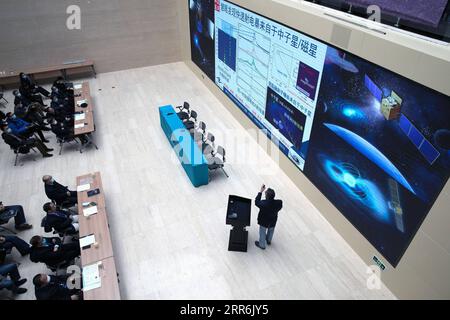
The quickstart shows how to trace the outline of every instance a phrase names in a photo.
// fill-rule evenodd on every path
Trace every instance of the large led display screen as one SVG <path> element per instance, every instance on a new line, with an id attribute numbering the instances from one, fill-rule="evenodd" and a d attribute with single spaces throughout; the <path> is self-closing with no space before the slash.
<path id="1" fill-rule="evenodd" d="M 216 0 L 214 4 L 214 46 L 215 84 L 262 129 L 266 129 L 269 135 L 279 141 L 281 149 L 306 176 L 395 268 L 448 179 L 450 171 L 450 98 L 345 51 L 341 50 L 224 0 Z"/>
<path id="2" fill-rule="evenodd" d="M 191 48 L 191 57 L 193 62 L 197 64 L 202 71 L 213 81 L 215 79 L 214 74 L 215 68 L 214 63 L 215 59 L 214 50 L 214 34 L 215 30 L 214 25 L 214 0 L 189 0 L 189 18 L 190 26 Z"/>

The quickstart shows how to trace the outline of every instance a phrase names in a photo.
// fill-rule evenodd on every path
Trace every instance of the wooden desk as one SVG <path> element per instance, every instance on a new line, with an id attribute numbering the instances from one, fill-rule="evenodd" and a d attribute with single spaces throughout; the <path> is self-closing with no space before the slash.
<path id="1" fill-rule="evenodd" d="M 80 238 L 89 235 L 95 235 L 96 244 L 92 245 L 89 249 L 81 250 L 81 266 L 84 267 L 100 261 L 104 262 L 104 268 L 100 268 L 100 272 L 102 277 L 102 287 L 84 293 L 84 300 L 97 299 L 120 299 L 116 267 L 115 268 L 113 251 L 106 207 L 105 196 L 101 176 L 99 172 L 76 177 L 77 186 L 86 184 L 90 184 L 90 190 L 99 189 L 101 193 L 92 197 L 88 197 L 87 191 L 77 192 L 78 198 L 79 224 L 80 227 L 79 232 Z M 98 213 L 86 218 L 83 213 L 84 208 L 82 204 L 86 202 L 96 202 Z"/>
<path id="2" fill-rule="evenodd" d="M 76 136 L 83 134 L 89 134 L 95 131 L 95 127 L 93 111 L 93 103 L 92 98 L 90 92 L 90 86 L 88 82 L 83 82 L 81 85 L 81 89 L 74 90 L 75 113 L 82 112 L 85 114 L 85 119 L 73 122 L 75 127 L 78 124 L 86 124 L 81 128 L 74 128 L 74 132 Z M 86 108 L 82 108 L 76 104 L 79 102 L 85 100 L 88 106 Z M 80 84 L 74 84 L 74 87 L 78 85 Z"/>
<path id="3" fill-rule="evenodd" d="M 98 267 L 101 279 L 101 287 L 99 288 L 84 292 L 83 296 L 84 300 L 121 300 L 119 286 L 117 279 L 117 272 L 113 257 L 106 259 L 102 260 L 102 265 Z"/>
<path id="4" fill-rule="evenodd" d="M 60 72 L 64 79 L 67 79 L 67 71 L 74 71 L 74 70 L 87 67 L 91 69 L 96 78 L 96 73 L 93 60 L 79 61 L 81 62 L 63 64 L 51 66 L 41 67 L 36 68 L 22 71 L 27 74 L 28 74 L 33 78 L 39 74 L 44 74 L 49 73 Z M 16 83 L 19 83 L 20 81 L 19 77 L 20 73 L 19 71 L 13 71 L 7 72 L 0 73 L 0 85 Z"/>

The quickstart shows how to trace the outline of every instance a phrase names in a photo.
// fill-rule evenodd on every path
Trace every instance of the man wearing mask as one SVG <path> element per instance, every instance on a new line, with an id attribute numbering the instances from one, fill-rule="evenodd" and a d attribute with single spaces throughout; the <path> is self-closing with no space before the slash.
<path id="1" fill-rule="evenodd" d="M 44 158 L 50 157 L 54 156 L 48 152 L 53 151 L 53 149 L 49 148 L 40 140 L 36 138 L 23 138 L 12 134 L 11 130 L 6 122 L 2 122 L 4 123 L 0 123 L 0 128 L 2 132 L 2 137 L 6 144 L 15 150 L 17 150 L 20 148 L 28 148 L 28 153 L 31 148 L 37 148 Z"/>
<path id="2" fill-rule="evenodd" d="M 40 139 L 44 144 L 49 142 L 44 136 L 42 132 L 38 126 L 27 122 L 21 119 L 14 114 L 9 113 L 5 116 L 7 117 L 6 121 L 8 126 L 11 130 L 11 133 L 15 135 L 20 137 L 27 138 L 36 133 L 37 133 Z"/>

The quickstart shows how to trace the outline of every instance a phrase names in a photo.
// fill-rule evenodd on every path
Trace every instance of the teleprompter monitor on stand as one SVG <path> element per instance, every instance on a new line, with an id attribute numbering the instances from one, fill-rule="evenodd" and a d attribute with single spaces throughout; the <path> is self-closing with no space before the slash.
<path id="1" fill-rule="evenodd" d="M 246 229 L 247 226 L 250 226 L 252 201 L 253 200 L 233 195 L 229 195 L 228 205 L 226 219 L 226 224 L 234 226 L 230 233 L 228 251 L 234 251 L 247 252 L 248 232 Z"/>

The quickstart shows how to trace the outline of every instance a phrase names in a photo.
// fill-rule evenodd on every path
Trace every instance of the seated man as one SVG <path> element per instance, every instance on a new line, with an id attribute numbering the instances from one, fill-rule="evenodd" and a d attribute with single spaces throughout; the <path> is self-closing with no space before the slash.
<path id="1" fill-rule="evenodd" d="M 22 286 L 28 279 L 21 279 L 17 266 L 14 262 L 9 264 L 4 264 L 0 265 L 0 289 L 6 289 L 10 290 L 15 294 L 22 294 L 28 291 L 27 289 L 18 287 Z M 7 278 L 9 275 L 10 279 Z"/>
<path id="2" fill-rule="evenodd" d="M 0 130 L 3 131 L 2 137 L 6 144 L 8 144 L 12 149 L 17 150 L 21 148 L 21 153 L 27 153 L 32 148 L 37 148 L 45 159 L 47 157 L 52 157 L 53 155 L 47 152 L 53 151 L 53 149 L 49 148 L 40 140 L 36 138 L 24 138 L 14 135 L 11 131 L 6 123 L 0 123 Z"/>
<path id="3" fill-rule="evenodd" d="M 79 228 L 78 220 L 78 216 L 74 215 L 71 215 L 67 212 L 62 210 L 58 210 L 55 204 L 49 202 L 43 205 L 43 210 L 47 213 L 46 218 L 46 227 L 50 230 L 52 228 L 58 232 L 65 233 L 74 234 L 78 232 Z"/>
<path id="4" fill-rule="evenodd" d="M 75 275 L 67 276 L 69 275 L 62 276 L 58 276 L 43 274 L 37 274 L 33 279 L 33 283 L 35 287 L 35 295 L 37 300 L 82 300 L 82 293 L 81 288 L 78 289 L 74 288 Z"/>
<path id="5" fill-rule="evenodd" d="M 15 106 L 14 110 L 14 114 L 18 117 L 26 122 L 31 123 L 37 124 L 40 130 L 45 131 L 50 131 L 50 128 L 47 127 L 44 120 L 46 117 L 44 111 L 39 104 L 35 103 L 31 103 L 29 106 L 25 106 L 20 103 Z"/>
<path id="6" fill-rule="evenodd" d="M 65 81 L 63 77 L 58 77 L 54 82 L 52 85 L 59 89 L 58 90 L 71 97 L 75 96 L 74 95 L 73 83 L 72 83 Z"/>
<path id="7" fill-rule="evenodd" d="M 74 206 L 78 200 L 76 191 L 70 191 L 67 186 L 63 186 L 54 180 L 52 176 L 48 175 L 44 175 L 42 179 L 44 183 L 45 187 L 45 192 L 47 196 L 50 200 L 55 201 L 57 205 L 61 205 L 64 203 Z"/>
<path id="8" fill-rule="evenodd" d="M 15 228 L 18 230 L 27 230 L 32 228 L 32 225 L 28 224 L 25 217 L 24 211 L 22 206 L 18 205 L 8 206 L 4 206 L 2 202 L 0 200 L 0 217 L 2 220 L 6 220 L 12 217 L 14 217 L 15 221 Z"/>
<path id="9" fill-rule="evenodd" d="M 73 123 L 71 123 L 70 119 L 65 118 L 67 119 L 63 122 L 59 122 L 54 119 L 51 123 L 51 129 L 58 139 L 63 140 L 69 140 L 77 138 L 81 141 L 82 145 L 86 144 L 89 141 L 85 135 L 83 134 L 75 136 Z"/>
<path id="10" fill-rule="evenodd" d="M 42 87 L 37 85 L 30 76 L 22 72 L 21 74 L 20 72 L 20 79 L 21 87 L 23 87 L 35 94 L 39 93 L 46 97 L 50 97 L 50 92 L 45 89 Z"/>
<path id="11" fill-rule="evenodd" d="M 11 133 L 15 135 L 23 138 L 27 138 L 31 137 L 35 133 L 37 133 L 42 142 L 45 143 L 49 142 L 44 136 L 42 132 L 38 126 L 27 122 L 21 119 L 14 114 L 8 113 L 6 116 L 6 121 L 9 126 L 7 127 L 11 129 Z"/>
<path id="12" fill-rule="evenodd" d="M 22 256 L 25 256 L 30 253 L 30 245 L 20 238 L 16 236 L 0 236 L 0 249 L 9 250 L 11 250 L 13 247 L 17 249 Z"/>
<path id="13" fill-rule="evenodd" d="M 31 247 L 30 256 L 30 260 L 36 263 L 41 262 L 47 264 L 45 265 L 54 266 L 64 262 L 68 262 L 68 263 L 80 255 L 80 250 L 79 241 L 75 242 L 66 244 L 62 244 L 60 238 L 44 238 L 40 236 L 33 236 L 30 241 Z"/>

